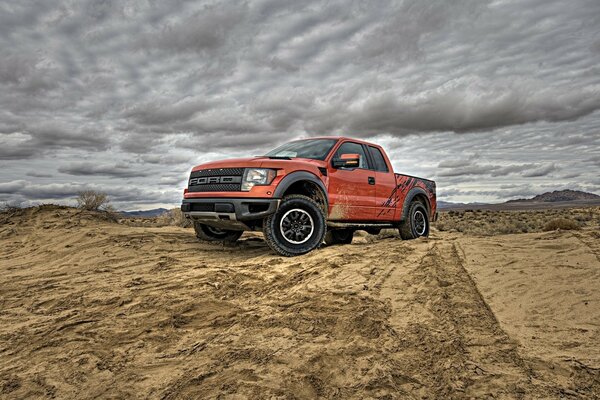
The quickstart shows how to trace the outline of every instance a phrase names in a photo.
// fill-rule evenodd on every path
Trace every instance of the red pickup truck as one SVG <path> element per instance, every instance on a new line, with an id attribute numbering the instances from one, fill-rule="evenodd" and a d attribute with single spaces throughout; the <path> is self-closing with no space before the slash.
<path id="1" fill-rule="evenodd" d="M 304 254 L 318 247 L 324 242 L 329 245 L 351 243 L 355 230 L 363 230 L 376 235 L 382 228 L 398 228 L 402 239 L 412 239 L 429 234 L 429 222 L 436 217 L 436 187 L 433 181 L 406 175 L 396 174 L 384 150 L 378 145 L 346 137 L 322 137 L 291 141 L 262 156 L 211 162 L 193 167 L 181 207 L 185 216 L 192 219 L 197 237 L 201 240 L 235 242 L 245 230 L 262 230 L 270 248 L 283 256 L 294 256 Z"/>

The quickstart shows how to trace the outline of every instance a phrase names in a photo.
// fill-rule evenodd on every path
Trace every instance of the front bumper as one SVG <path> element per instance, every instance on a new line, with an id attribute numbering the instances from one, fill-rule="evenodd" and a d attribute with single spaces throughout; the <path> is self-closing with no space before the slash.
<path id="1" fill-rule="evenodd" d="M 248 198 L 196 198 L 192 199 L 183 199 L 181 209 L 185 216 L 194 220 L 217 228 L 235 230 L 248 230 L 250 229 L 246 222 L 256 220 L 262 219 L 276 212 L 279 206 L 280 199 Z"/>

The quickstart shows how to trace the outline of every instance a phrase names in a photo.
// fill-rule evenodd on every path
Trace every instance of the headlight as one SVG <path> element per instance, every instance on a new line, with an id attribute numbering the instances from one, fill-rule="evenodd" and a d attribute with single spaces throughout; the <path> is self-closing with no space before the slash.
<path id="1" fill-rule="evenodd" d="M 268 185 L 272 182 L 276 175 L 276 170 L 271 169 L 255 168 L 248 168 L 245 170 L 244 177 L 242 182 L 241 191 L 250 191 L 253 186 L 257 185 Z"/>

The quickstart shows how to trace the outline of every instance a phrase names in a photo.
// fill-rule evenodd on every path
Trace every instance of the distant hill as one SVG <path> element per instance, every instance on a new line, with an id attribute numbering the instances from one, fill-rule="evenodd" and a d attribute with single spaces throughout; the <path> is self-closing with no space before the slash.
<path id="1" fill-rule="evenodd" d="M 547 192 L 528 199 L 524 199 L 510 200 L 506 202 L 489 204 L 483 203 L 457 203 L 438 201 L 438 209 L 441 211 L 455 211 L 475 209 L 484 210 L 520 210 L 539 209 L 560 208 L 577 207 L 596 206 L 600 205 L 600 196 L 594 194 L 581 191 L 571 190 L 562 190 L 560 191 Z"/>
<path id="2" fill-rule="evenodd" d="M 550 202 L 581 201 L 596 201 L 600 200 L 600 196 L 591 193 L 580 191 L 567 189 L 558 191 L 548 192 L 541 194 L 529 199 L 522 199 L 510 200 L 505 203 L 533 202 Z"/>
<path id="3" fill-rule="evenodd" d="M 486 205 L 486 203 L 477 202 L 467 203 L 460 203 L 441 201 L 437 201 L 437 205 L 438 209 L 442 210 L 443 209 L 452 209 L 465 207 L 476 206 Z"/>
<path id="4" fill-rule="evenodd" d="M 126 217 L 154 217 L 159 216 L 163 214 L 168 211 L 167 209 L 163 208 L 158 208 L 156 209 L 145 210 L 131 211 L 120 211 L 120 215 L 121 214 Z"/>

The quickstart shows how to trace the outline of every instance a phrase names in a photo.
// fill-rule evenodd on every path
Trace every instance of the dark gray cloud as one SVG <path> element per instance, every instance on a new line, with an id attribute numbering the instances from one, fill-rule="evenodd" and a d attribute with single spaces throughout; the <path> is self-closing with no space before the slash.
<path id="1" fill-rule="evenodd" d="M 204 100 L 198 98 L 194 99 L 187 98 L 172 103 L 172 101 L 154 101 L 143 104 L 138 104 L 126 109 L 123 113 L 124 118 L 131 118 L 136 122 L 143 125 L 166 125 L 175 122 L 183 122 L 187 121 L 196 114 L 209 109 L 209 104 Z"/>
<path id="2" fill-rule="evenodd" d="M 20 202 L 33 200 L 44 201 L 52 201 L 65 199 L 69 199 L 72 204 L 79 192 L 86 190 L 93 190 L 107 193 L 111 201 L 118 203 L 134 202 L 142 204 L 163 203 L 171 203 L 179 200 L 177 195 L 158 187 L 154 190 L 142 189 L 138 189 L 132 192 L 131 187 L 114 185 L 77 183 L 62 183 L 40 184 L 33 182 L 22 180 L 18 180 L 5 183 L 0 183 L 0 201 L 9 201 L 15 198 Z M 2 196 L 10 193 L 12 199 Z"/>
<path id="3" fill-rule="evenodd" d="M 450 2 L 411 0 L 377 2 L 255 0 L 251 1 L 66 1 L 0 0 L 0 160 L 4 160 L 0 176 L 3 199 L 26 201 L 69 198 L 75 189 L 92 185 L 111 191 L 121 207 L 176 203 L 191 165 L 218 158 L 260 154 L 289 139 L 318 135 L 341 134 L 369 139 L 387 146 L 398 170 L 436 178 L 444 199 L 497 201 L 513 194 L 499 185 L 517 185 L 514 189 L 528 193 L 568 184 L 600 192 L 597 174 L 600 144 L 600 3 L 595 0 L 555 1 L 541 0 L 509 1 L 461 0 Z M 157 194 L 148 197 L 122 194 L 117 188 L 129 187 L 129 194 L 155 188 Z M 47 188 L 35 194 L 34 185 Z"/>
<path id="4" fill-rule="evenodd" d="M 341 117 L 348 123 L 340 123 L 340 128 L 372 135 L 382 132 L 387 132 L 400 135 L 418 132 L 439 131 L 465 132 L 470 131 L 480 131 L 541 121 L 555 122 L 572 120 L 589 114 L 600 109 L 600 97 L 598 89 L 566 93 L 561 90 L 550 90 L 514 82 L 513 87 L 489 87 L 489 83 L 478 82 L 482 87 L 470 87 L 473 83 L 471 78 L 467 84 L 449 88 L 440 93 L 438 88 L 435 93 L 420 93 L 414 98 L 403 100 L 393 93 L 386 94 L 372 99 L 356 110 Z M 570 104 L 565 109 L 564 104 Z"/>
<path id="5" fill-rule="evenodd" d="M 81 176 L 108 176 L 126 178 L 148 176 L 150 172 L 139 166 L 124 164 L 125 163 L 109 164 L 98 164 L 94 162 L 74 162 L 58 168 L 58 172 L 70 175 Z"/>
<path id="6" fill-rule="evenodd" d="M 520 176 L 528 178 L 535 177 L 545 177 L 559 168 L 553 163 L 542 165 L 529 163 L 527 164 L 511 164 L 507 165 L 481 164 L 473 157 L 467 160 L 451 160 L 443 161 L 438 164 L 438 169 L 437 176 L 442 177 L 465 177 L 475 175 L 488 175 L 491 177 L 504 177 L 513 174 L 520 174 Z"/>
<path id="7" fill-rule="evenodd" d="M 458 167 L 452 168 L 448 168 L 440 170 L 437 175 L 441 177 L 471 176 L 472 175 L 487 175 L 492 173 L 499 168 L 498 166 L 486 164 L 485 165 L 473 163 L 465 166 Z"/>
<path id="8" fill-rule="evenodd" d="M 527 172 L 523 174 L 523 177 L 541 177 L 549 175 L 552 172 L 556 171 L 557 169 L 556 165 L 553 163 L 551 164 L 545 165 Z"/>
<path id="9" fill-rule="evenodd" d="M 37 172 L 33 171 L 35 172 L 27 172 L 26 175 L 35 178 L 51 178 L 54 176 L 51 174 L 41 172 Z"/>
<path id="10" fill-rule="evenodd" d="M 3 145 L 0 149 L 0 159 L 26 159 L 50 152 L 54 152 L 66 149 L 75 149 L 89 151 L 99 151 L 108 149 L 110 140 L 107 134 L 90 125 L 74 126 L 69 123 L 50 121 L 45 123 L 32 124 L 21 130 L 15 129 L 15 132 L 0 133 L 0 137 Z"/>

